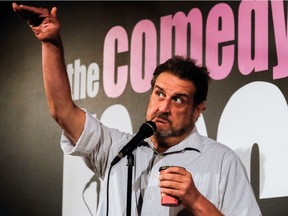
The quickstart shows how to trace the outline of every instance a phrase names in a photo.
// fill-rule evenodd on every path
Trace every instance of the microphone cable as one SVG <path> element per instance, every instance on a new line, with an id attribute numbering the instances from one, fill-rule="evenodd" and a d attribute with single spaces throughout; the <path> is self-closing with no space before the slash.
<path id="1" fill-rule="evenodd" d="M 113 165 L 111 165 L 108 172 L 107 186 L 106 195 L 106 216 L 108 216 L 109 212 L 109 187 L 110 179 L 110 175 Z"/>

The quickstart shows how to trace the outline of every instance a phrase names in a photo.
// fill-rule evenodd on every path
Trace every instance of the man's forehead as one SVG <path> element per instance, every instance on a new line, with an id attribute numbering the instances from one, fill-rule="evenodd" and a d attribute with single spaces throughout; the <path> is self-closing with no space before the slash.
<path id="1" fill-rule="evenodd" d="M 192 81 L 186 79 L 182 79 L 175 75 L 171 73 L 167 72 L 164 72 L 160 74 L 156 80 L 154 88 L 155 87 L 156 89 L 156 87 L 160 89 L 173 92 L 177 92 L 181 94 L 183 93 L 187 94 L 191 94 L 193 95 L 195 91 L 195 87 Z"/>

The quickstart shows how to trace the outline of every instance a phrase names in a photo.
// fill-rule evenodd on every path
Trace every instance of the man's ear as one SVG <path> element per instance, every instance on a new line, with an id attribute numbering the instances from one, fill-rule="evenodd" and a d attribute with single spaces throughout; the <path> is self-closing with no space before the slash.
<path id="1" fill-rule="evenodd" d="M 202 112 L 202 111 L 206 109 L 206 106 L 204 100 L 203 102 L 197 105 L 194 109 L 193 117 L 193 121 L 196 122 L 198 118 Z"/>

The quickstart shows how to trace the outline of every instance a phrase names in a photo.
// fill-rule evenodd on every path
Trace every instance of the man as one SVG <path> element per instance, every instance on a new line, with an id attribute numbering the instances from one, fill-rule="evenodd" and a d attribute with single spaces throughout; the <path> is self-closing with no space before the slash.
<path id="1" fill-rule="evenodd" d="M 199 134 L 195 126 L 195 122 L 204 109 L 210 78 L 206 68 L 198 66 L 192 60 L 182 57 L 175 57 L 158 66 L 155 70 L 152 82 L 152 91 L 146 112 L 146 119 L 155 122 L 157 129 L 156 133 L 150 138 L 146 138 L 144 144 L 134 149 L 135 163 L 133 171 L 131 202 L 132 215 L 230 215 L 261 215 L 260 211 L 247 178 L 245 168 L 235 153 L 225 146 Z M 13 4 L 14 11 L 28 21 L 37 38 L 41 41 L 44 85 L 50 111 L 52 116 L 63 129 L 63 135 L 61 141 L 63 151 L 68 154 L 81 156 L 89 168 L 105 181 L 100 196 L 99 208 L 96 215 L 126 215 L 126 191 L 127 175 L 126 160 L 121 160 L 112 167 L 111 162 L 123 146 L 130 141 L 133 136 L 107 127 L 103 125 L 89 113 L 74 104 L 71 97 L 70 87 L 67 75 L 60 32 L 60 24 L 56 15 L 57 10 L 54 6 L 50 12 L 46 9 Z M 175 207 L 164 206 L 160 205 L 161 193 L 178 198 L 181 204 Z M 159 169 L 163 166 L 174 166 L 167 169 L 159 174 Z"/>

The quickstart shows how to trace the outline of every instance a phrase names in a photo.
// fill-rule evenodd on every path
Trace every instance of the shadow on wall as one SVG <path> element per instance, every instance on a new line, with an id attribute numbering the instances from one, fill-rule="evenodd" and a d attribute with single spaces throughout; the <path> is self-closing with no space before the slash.
<path id="1" fill-rule="evenodd" d="M 89 188 L 92 183 L 96 183 L 96 192 L 95 190 L 96 197 L 99 197 L 100 196 L 101 180 L 98 178 L 96 174 L 95 173 L 87 183 L 84 188 L 82 194 L 82 199 L 85 205 L 91 216 L 93 216 L 93 212 L 90 208 L 88 203 L 87 203 L 84 195 L 85 191 Z M 97 199 L 96 208 L 97 210 L 99 203 L 99 199 Z"/>

